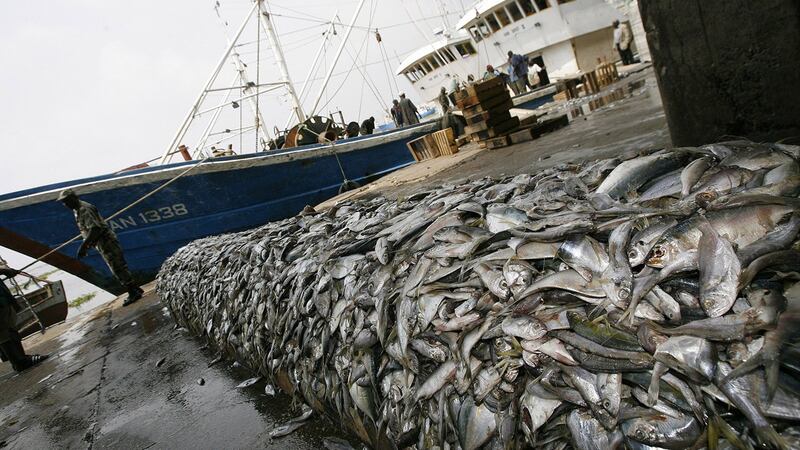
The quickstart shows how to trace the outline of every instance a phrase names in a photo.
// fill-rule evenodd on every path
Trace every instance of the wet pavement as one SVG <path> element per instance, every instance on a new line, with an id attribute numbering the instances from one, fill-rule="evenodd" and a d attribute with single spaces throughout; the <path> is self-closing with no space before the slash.
<path id="1" fill-rule="evenodd" d="M 246 369 L 227 360 L 208 367 L 216 357 L 200 340 L 174 328 L 174 323 L 153 293 L 130 307 L 121 308 L 121 301 L 117 300 L 23 343 L 29 353 L 50 353 L 52 357 L 40 365 L 17 376 L 7 363 L 0 364 L 0 448 L 34 449 L 53 448 L 118 448 L 129 449 L 162 448 L 176 449 L 267 448 L 318 449 L 327 436 L 347 437 L 327 419 L 313 416 L 305 426 L 289 436 L 273 439 L 268 435 L 273 429 L 300 414 L 300 405 L 281 393 L 273 397 L 266 395 L 264 380 L 242 390 L 235 386 L 254 375 Z"/>

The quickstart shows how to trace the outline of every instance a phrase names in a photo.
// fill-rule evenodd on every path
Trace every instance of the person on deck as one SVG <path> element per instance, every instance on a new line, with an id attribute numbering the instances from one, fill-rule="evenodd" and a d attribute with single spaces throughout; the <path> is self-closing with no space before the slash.
<path id="1" fill-rule="evenodd" d="M 619 20 L 615 20 L 612 25 L 614 29 L 613 33 L 614 45 L 620 56 L 623 65 L 633 64 L 634 62 L 633 54 L 630 47 L 633 37 L 630 29 L 627 23 L 620 24 Z"/>
<path id="2" fill-rule="evenodd" d="M 393 105 L 390 111 L 393 119 L 395 123 L 396 127 L 401 128 L 404 124 L 402 114 L 399 104 L 399 102 L 397 99 L 393 99 Z"/>
<path id="3" fill-rule="evenodd" d="M 438 97 L 438 101 L 441 107 L 442 111 L 441 110 L 442 115 L 446 115 L 447 113 L 451 111 L 451 107 L 450 102 L 451 100 L 447 94 L 446 87 L 442 86 Z"/>
<path id="4" fill-rule="evenodd" d="M 411 100 L 406 97 L 404 92 L 400 92 L 399 95 L 400 99 L 399 104 L 403 119 L 404 124 L 411 125 L 419 123 L 419 116 L 418 111 L 416 107 Z"/>
<path id="5" fill-rule="evenodd" d="M 0 281 L 0 360 L 11 362 L 13 369 L 17 372 L 21 372 L 47 359 L 48 355 L 26 355 L 16 325 L 17 318 L 16 313 L 17 304 L 13 295 L 3 281 Z M 19 271 L 8 267 L 0 267 L 0 275 L 11 278 L 19 274 Z"/>
<path id="6" fill-rule="evenodd" d="M 517 94 L 526 92 L 528 69 L 527 58 L 519 54 L 515 54 L 511 51 L 508 51 L 509 75 L 512 86 L 512 90 Z"/>
<path id="7" fill-rule="evenodd" d="M 529 61 L 528 64 L 529 71 L 528 74 L 528 88 L 533 89 L 541 85 L 540 73 L 543 69 L 537 63 L 533 61 Z"/>
<path id="8" fill-rule="evenodd" d="M 487 65 L 486 67 L 486 71 L 483 76 L 482 78 L 484 81 L 500 76 L 500 72 L 495 69 L 492 65 Z"/>
<path id="9" fill-rule="evenodd" d="M 96 248 L 116 278 L 128 291 L 128 296 L 122 306 L 129 305 L 141 298 L 143 291 L 134 281 L 125 261 L 123 251 L 115 234 L 99 213 L 95 206 L 85 201 L 81 201 L 75 192 L 70 189 L 66 189 L 60 193 L 58 200 L 73 211 L 77 225 L 84 240 L 77 253 L 77 259 L 85 257 L 91 247 Z"/>
<path id="10" fill-rule="evenodd" d="M 360 126 L 360 135 L 369 135 L 373 134 L 375 127 L 375 121 L 374 117 L 370 117 L 362 122 Z"/>

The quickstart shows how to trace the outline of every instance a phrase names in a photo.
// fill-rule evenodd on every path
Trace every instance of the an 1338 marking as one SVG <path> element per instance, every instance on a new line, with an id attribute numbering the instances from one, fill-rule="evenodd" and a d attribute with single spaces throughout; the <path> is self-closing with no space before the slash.
<path id="1" fill-rule="evenodd" d="M 140 225 L 164 221 L 188 214 L 188 210 L 184 204 L 175 204 L 173 205 L 144 211 L 137 214 L 119 217 L 107 221 L 109 225 L 114 231 L 123 230 Z"/>

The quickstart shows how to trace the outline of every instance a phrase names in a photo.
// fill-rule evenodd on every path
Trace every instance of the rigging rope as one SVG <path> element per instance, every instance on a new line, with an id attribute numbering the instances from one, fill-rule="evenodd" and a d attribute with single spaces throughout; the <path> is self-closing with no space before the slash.
<path id="1" fill-rule="evenodd" d="M 255 138 L 255 144 L 254 149 L 258 152 L 259 127 L 261 126 L 260 121 L 260 104 L 259 100 L 260 90 L 260 59 L 261 53 L 260 49 L 261 45 L 261 33 L 260 18 L 256 21 L 257 33 L 257 40 L 256 67 L 257 71 L 256 76 L 256 94 L 255 98 L 256 110 L 255 118 L 256 126 L 256 130 L 254 134 Z M 262 14 L 260 10 L 258 14 Z M 242 147 L 239 151 L 243 151 Z M 255 0 L 260 1 L 262 0 Z"/>

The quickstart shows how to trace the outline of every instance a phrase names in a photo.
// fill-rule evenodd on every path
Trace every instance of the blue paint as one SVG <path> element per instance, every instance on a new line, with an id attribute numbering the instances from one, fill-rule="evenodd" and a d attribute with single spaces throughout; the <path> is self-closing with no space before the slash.
<path id="1" fill-rule="evenodd" d="M 515 104 L 513 108 L 519 108 L 529 110 L 534 110 L 538 108 L 547 103 L 552 102 L 554 98 L 553 94 L 547 94 L 542 96 L 520 104 Z"/>
<path id="2" fill-rule="evenodd" d="M 142 282 L 153 279 L 164 260 L 188 242 L 206 236 L 249 229 L 266 223 L 295 215 L 307 205 L 315 205 L 336 195 L 343 180 L 339 165 L 333 155 L 318 154 L 308 158 L 291 160 L 273 164 L 188 174 L 120 216 L 110 221 L 125 251 L 126 260 L 135 277 Z M 49 200 L 0 211 L 0 226 L 51 248 L 58 246 L 78 233 L 71 211 L 57 201 Z M 348 179 L 363 184 L 413 163 L 405 143 L 430 131 L 431 124 L 420 124 L 410 134 L 368 147 L 339 153 L 339 159 Z M 163 184 L 165 180 L 160 179 L 126 186 L 116 185 L 106 189 L 81 195 L 82 199 L 96 205 L 103 216 L 109 216 Z M 83 260 L 95 273 L 77 275 L 111 292 L 119 292 L 119 286 L 95 249 Z M 212 161 L 256 162 L 272 155 L 291 155 L 326 152 L 326 148 L 317 145 L 290 150 L 219 158 Z M 59 183 L 1 196 L 0 201 L 81 184 L 119 178 L 118 174 Z M 182 162 L 170 165 L 125 172 L 123 176 L 137 178 L 169 168 L 185 166 L 193 162 Z M 73 258 L 80 244 L 77 240 L 60 252 Z M 364 136 L 343 141 L 343 146 L 371 137 Z M 409 127 L 380 135 L 405 134 Z M 13 248 L 13 243 L 4 242 L 6 246 Z"/>

